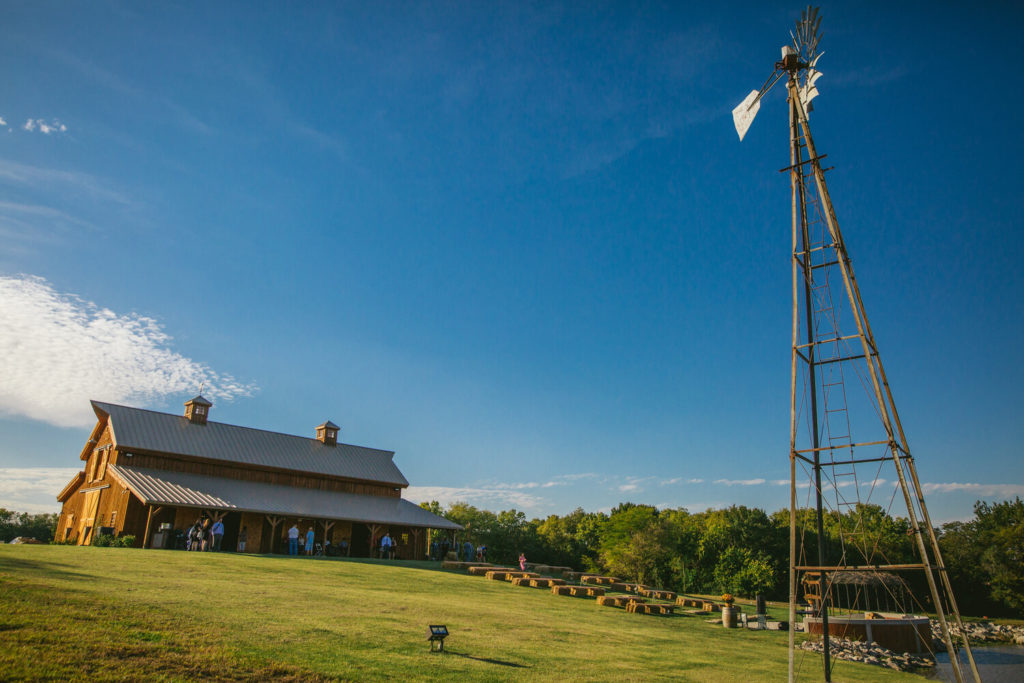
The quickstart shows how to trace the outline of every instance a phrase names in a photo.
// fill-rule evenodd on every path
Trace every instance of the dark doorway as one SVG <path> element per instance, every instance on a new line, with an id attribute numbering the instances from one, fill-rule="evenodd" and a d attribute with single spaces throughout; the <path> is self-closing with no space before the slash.
<path id="1" fill-rule="evenodd" d="M 370 557 L 369 536 L 369 529 L 367 525 L 363 523 L 352 522 L 352 533 L 350 555 L 353 557 Z"/>
<path id="2" fill-rule="evenodd" d="M 224 534 L 221 547 L 221 551 L 234 552 L 237 550 L 238 535 L 240 528 L 241 518 L 241 514 L 236 512 L 230 512 L 222 521 L 224 528 Z"/>

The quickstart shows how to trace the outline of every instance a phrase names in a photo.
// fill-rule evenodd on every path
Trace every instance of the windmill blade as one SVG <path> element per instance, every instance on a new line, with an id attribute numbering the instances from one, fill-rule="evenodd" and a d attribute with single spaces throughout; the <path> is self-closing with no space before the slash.
<path id="1" fill-rule="evenodd" d="M 732 112 L 735 127 L 741 142 L 760 108 L 760 99 L 758 90 L 752 90 L 748 95 Z"/>

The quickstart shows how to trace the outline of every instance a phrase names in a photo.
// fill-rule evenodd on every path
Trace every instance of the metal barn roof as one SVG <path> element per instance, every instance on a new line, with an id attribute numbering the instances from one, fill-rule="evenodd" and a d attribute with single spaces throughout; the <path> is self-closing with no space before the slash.
<path id="1" fill-rule="evenodd" d="M 119 450 L 161 452 L 248 465 L 267 467 L 383 483 L 399 487 L 408 487 L 408 482 L 393 461 L 393 452 L 339 443 L 335 446 L 326 445 L 315 439 L 213 422 L 202 425 L 192 423 L 182 416 L 100 402 L 91 401 L 97 416 L 109 415 L 115 443 Z"/>
<path id="2" fill-rule="evenodd" d="M 165 505 L 304 517 L 443 529 L 462 529 L 459 525 L 436 515 L 404 499 L 300 488 L 202 475 L 116 465 L 107 467 L 146 505 Z"/>

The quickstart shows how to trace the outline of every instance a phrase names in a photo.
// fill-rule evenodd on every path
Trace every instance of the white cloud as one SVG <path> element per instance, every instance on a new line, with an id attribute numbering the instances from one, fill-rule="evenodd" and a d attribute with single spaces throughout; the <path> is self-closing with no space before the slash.
<path id="1" fill-rule="evenodd" d="M 5 127 L 8 125 L 6 121 L 3 117 L 0 117 L 0 126 L 4 126 Z"/>
<path id="2" fill-rule="evenodd" d="M 438 501 L 443 507 L 455 502 L 463 502 L 495 511 L 512 507 L 522 511 L 531 512 L 538 509 L 547 502 L 537 496 L 509 488 L 434 487 L 428 486 L 409 486 L 403 493 L 403 498 L 418 504 L 425 501 Z"/>
<path id="3" fill-rule="evenodd" d="M 997 496 L 1007 498 L 1018 496 L 1024 496 L 1024 484 L 990 484 L 949 482 L 951 483 L 922 483 L 922 489 L 925 494 L 934 493 L 968 492 L 976 496 Z"/>
<path id="4" fill-rule="evenodd" d="M 718 479 L 714 480 L 714 483 L 730 486 L 738 485 L 745 486 L 761 485 L 766 483 L 765 478 L 756 478 L 752 479 L 737 480 L 725 479 Z"/>
<path id="5" fill-rule="evenodd" d="M 15 511 L 33 513 L 56 512 L 60 511 L 60 504 L 55 497 L 77 473 L 81 468 L 62 467 L 64 468 L 0 468 L 0 507 Z"/>
<path id="6" fill-rule="evenodd" d="M 37 131 L 46 135 L 56 132 L 63 133 L 67 132 L 67 126 L 56 119 L 51 120 L 49 123 L 42 119 L 33 119 L 29 118 L 23 126 L 24 130 L 31 132 Z"/>
<path id="7" fill-rule="evenodd" d="M 637 484 L 629 484 L 620 485 L 617 489 L 621 492 L 635 492 L 641 489 Z"/>
<path id="8" fill-rule="evenodd" d="M 134 314 L 121 315 L 71 295 L 61 295 L 44 279 L 32 276 L 0 277 L 0 364 L 0 413 L 23 416 L 61 426 L 91 427 L 95 419 L 87 400 L 93 398 L 114 402 L 138 404 L 167 395 L 192 392 L 205 381 L 207 397 L 225 400 L 251 395 L 259 389 L 183 356 L 168 347 L 172 339 L 154 319 Z"/>

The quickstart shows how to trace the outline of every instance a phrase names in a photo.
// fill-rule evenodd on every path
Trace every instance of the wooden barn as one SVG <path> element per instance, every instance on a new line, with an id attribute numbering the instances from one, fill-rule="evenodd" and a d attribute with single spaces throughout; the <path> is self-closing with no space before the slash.
<path id="1" fill-rule="evenodd" d="M 303 538 L 312 526 L 318 545 L 328 541 L 337 548 L 346 540 L 351 556 L 371 557 L 385 532 L 395 540 L 397 558 L 420 559 L 426 555 L 426 529 L 456 530 L 462 528 L 400 497 L 408 482 L 393 461 L 393 452 L 338 443 L 339 427 L 328 421 L 316 427 L 315 439 L 207 421 L 212 404 L 200 395 L 187 402 L 183 416 L 93 401 L 97 422 L 79 458 L 87 464 L 57 496 L 62 506 L 55 539 L 89 545 L 96 534 L 135 535 L 137 547 L 181 547 L 182 532 L 202 516 L 224 522 L 223 549 L 236 550 L 240 530 L 246 529 L 245 553 L 287 553 L 287 530 L 295 523 Z"/>

